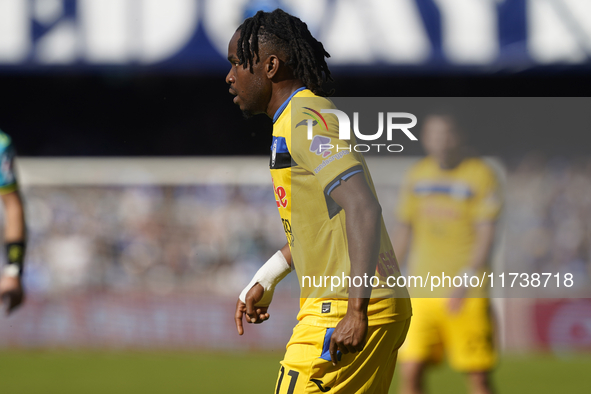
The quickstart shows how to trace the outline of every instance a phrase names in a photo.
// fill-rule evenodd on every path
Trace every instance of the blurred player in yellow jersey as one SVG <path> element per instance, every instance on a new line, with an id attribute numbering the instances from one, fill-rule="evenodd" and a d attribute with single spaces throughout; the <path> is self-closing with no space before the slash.
<path id="1" fill-rule="evenodd" d="M 455 119 L 448 115 L 431 115 L 424 120 L 421 140 L 428 156 L 412 167 L 402 188 L 397 214 L 398 224 L 393 239 L 394 249 L 401 262 L 407 256 L 407 275 L 456 275 L 481 276 L 487 265 L 495 234 L 495 224 L 502 204 L 496 177 L 493 171 L 482 159 L 470 156 L 463 145 L 463 135 Z M 444 350 L 453 369 L 466 374 L 471 393 L 483 394 L 492 392 L 489 374 L 495 363 L 496 354 L 493 344 L 493 325 L 486 290 L 447 286 L 438 288 L 434 292 L 411 288 L 413 300 L 413 320 L 405 343 L 399 353 L 401 368 L 401 394 L 424 394 L 424 373 L 429 365 L 441 361 Z"/>
<path id="2" fill-rule="evenodd" d="M 232 66 L 226 78 L 235 102 L 248 115 L 263 113 L 273 119 L 273 137 L 271 147 L 270 168 L 277 205 L 288 243 L 264 264 L 241 294 L 236 306 L 235 319 L 239 335 L 243 334 L 243 317 L 250 323 L 261 323 L 269 318 L 267 311 L 276 284 L 295 267 L 301 286 L 300 312 L 277 377 L 274 394 L 334 393 L 339 394 L 386 394 L 389 389 L 400 345 L 404 340 L 410 322 L 411 306 L 406 289 L 382 287 L 387 276 L 397 276 L 399 271 L 370 175 L 362 155 L 351 149 L 349 140 L 340 140 L 336 115 L 325 115 L 326 120 L 313 126 L 314 138 L 308 139 L 306 128 L 296 126 L 310 118 L 305 113 L 335 108 L 321 85 L 330 74 L 325 59 L 329 55 L 301 20 L 278 9 L 270 13 L 260 12 L 240 25 L 229 43 L 228 58 Z M 342 285 L 336 294 L 315 288 L 312 295 L 305 286 L 304 276 L 377 277 L 376 289 L 362 285 Z M 333 145 L 325 151 L 317 147 L 319 140 Z M 350 149 L 337 153 L 335 146 Z"/>
<path id="3" fill-rule="evenodd" d="M 23 207 L 13 166 L 15 151 L 9 136 L 0 131 L 0 196 L 3 203 L 5 216 L 4 238 L 7 256 L 7 263 L 2 269 L 0 276 L 0 297 L 6 306 L 6 314 L 10 313 L 24 301 L 24 293 L 21 280 L 23 269 L 25 246 L 25 227 Z"/>

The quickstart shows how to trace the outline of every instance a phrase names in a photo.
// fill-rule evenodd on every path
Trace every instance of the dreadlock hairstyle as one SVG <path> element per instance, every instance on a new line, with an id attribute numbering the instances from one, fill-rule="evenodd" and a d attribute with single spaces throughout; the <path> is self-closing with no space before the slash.
<path id="1" fill-rule="evenodd" d="M 269 43 L 271 47 L 284 55 L 286 63 L 291 69 L 295 77 L 301 80 L 307 88 L 317 95 L 322 96 L 329 96 L 332 92 L 327 92 L 322 89 L 322 84 L 327 81 L 333 81 L 325 59 L 330 56 L 321 43 L 312 36 L 306 24 L 298 18 L 291 15 L 280 9 L 277 9 L 269 13 L 259 10 L 253 17 L 246 19 L 238 29 L 240 33 L 237 45 L 237 56 L 244 69 L 249 66 L 251 73 L 254 64 L 260 60 L 259 43 Z"/>

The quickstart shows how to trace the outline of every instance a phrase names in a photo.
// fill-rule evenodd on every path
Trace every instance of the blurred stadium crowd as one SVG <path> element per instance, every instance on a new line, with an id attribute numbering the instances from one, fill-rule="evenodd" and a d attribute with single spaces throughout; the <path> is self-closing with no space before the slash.
<path id="1" fill-rule="evenodd" d="M 73 291 L 146 291 L 161 295 L 173 292 L 202 292 L 213 291 L 217 294 L 233 292 L 242 285 L 243 278 L 250 277 L 264 259 L 275 251 L 284 237 L 281 223 L 277 220 L 272 192 L 260 186 L 237 186 L 209 185 L 203 186 L 82 187 L 31 187 L 25 190 L 28 211 L 30 246 L 27 277 L 29 290 L 33 292 L 67 293 Z"/>
<path id="2" fill-rule="evenodd" d="M 283 229 L 277 215 L 271 187 L 260 185 L 213 184 L 189 186 L 31 186 L 24 189 L 28 212 L 30 245 L 28 256 L 26 281 L 30 292 L 44 294 L 61 294 L 86 291 L 127 292 L 145 292 L 161 295 L 173 293 L 207 293 L 232 296 L 251 276 L 261 263 L 285 242 Z M 542 155 L 530 154 L 507 168 L 503 233 L 505 241 L 503 270 L 514 272 L 569 272 L 574 274 L 576 287 L 588 288 L 591 266 L 591 158 L 545 160 Z M 380 189 L 385 214 L 392 216 L 398 187 L 394 185 Z"/>
<path id="3" fill-rule="evenodd" d="M 551 272 L 572 273 L 576 280 L 574 285 L 579 291 L 589 287 L 591 275 L 591 198 L 591 158 L 558 158 L 546 159 L 542 154 L 530 153 L 519 161 L 516 166 L 508 171 L 506 189 L 505 222 L 506 248 L 504 257 L 506 270 L 514 269 L 520 272 Z"/>

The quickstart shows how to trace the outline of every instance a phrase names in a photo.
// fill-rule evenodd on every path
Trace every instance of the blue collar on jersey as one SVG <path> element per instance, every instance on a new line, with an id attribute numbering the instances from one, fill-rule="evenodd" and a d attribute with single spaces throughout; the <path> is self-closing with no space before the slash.
<path id="1" fill-rule="evenodd" d="M 284 102 L 278 109 L 274 115 L 273 119 L 273 123 L 275 123 L 286 107 L 295 94 L 296 94 L 301 91 L 307 89 L 306 87 L 301 87 L 292 93 L 287 100 L 284 101 Z"/>

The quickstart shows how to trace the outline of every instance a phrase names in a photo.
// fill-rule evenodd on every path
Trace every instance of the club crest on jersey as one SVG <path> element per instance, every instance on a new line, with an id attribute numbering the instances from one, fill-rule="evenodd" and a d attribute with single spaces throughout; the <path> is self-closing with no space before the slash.
<path id="1" fill-rule="evenodd" d="M 325 146 L 330 144 L 331 138 L 320 135 L 316 135 L 312 140 L 309 150 L 325 158 L 331 155 L 332 152 Z"/>

